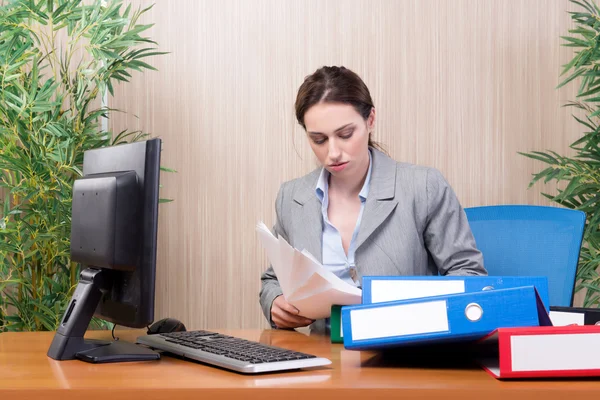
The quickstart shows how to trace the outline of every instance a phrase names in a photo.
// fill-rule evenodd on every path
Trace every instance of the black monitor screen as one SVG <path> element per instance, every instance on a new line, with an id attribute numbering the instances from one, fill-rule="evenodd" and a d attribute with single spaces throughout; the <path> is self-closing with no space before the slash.
<path id="1" fill-rule="evenodd" d="M 83 175 L 81 182 L 86 182 L 85 178 L 120 177 L 135 174 L 138 189 L 131 192 L 131 186 L 124 186 L 128 191 L 117 205 L 135 205 L 136 211 L 125 210 L 121 213 L 109 209 L 96 213 L 97 217 L 106 219 L 107 213 L 116 220 L 113 225 L 114 235 L 109 236 L 113 243 L 113 250 L 126 248 L 125 257 L 133 255 L 133 260 L 123 267 L 111 268 L 109 275 L 111 283 L 109 291 L 103 295 L 96 311 L 97 316 L 117 324 L 134 328 L 143 328 L 153 321 L 158 207 L 160 160 L 160 139 L 151 140 L 87 151 L 84 156 Z M 76 209 L 76 198 L 73 203 L 72 261 L 80 261 L 85 264 L 86 258 L 79 259 L 76 252 L 77 242 L 82 236 L 75 232 L 79 219 L 84 219 L 86 215 L 92 215 L 96 209 Z M 106 265 L 92 265 L 88 264 L 84 266 L 106 268 Z M 129 228 L 134 228 L 126 235 L 122 233 Z M 93 225 L 92 229 L 98 230 L 98 225 Z"/>

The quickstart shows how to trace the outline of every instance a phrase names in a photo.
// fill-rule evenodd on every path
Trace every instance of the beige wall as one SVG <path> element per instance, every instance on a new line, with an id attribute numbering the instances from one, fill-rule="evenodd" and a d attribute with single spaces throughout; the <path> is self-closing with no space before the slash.
<path id="1" fill-rule="evenodd" d="M 159 0 L 145 20 L 157 23 L 149 34 L 170 54 L 151 61 L 161 71 L 135 75 L 130 85 L 120 85 L 109 105 L 130 112 L 129 116 L 114 113 L 110 124 L 116 132 L 125 127 L 145 130 L 164 139 L 163 164 L 178 170 L 177 174 L 162 174 L 162 195 L 176 200 L 160 207 L 159 256 L 157 284 L 157 317 L 180 317 L 190 328 L 246 328 L 266 326 L 258 305 L 259 277 L 268 262 L 255 236 L 254 225 L 260 220 L 273 224 L 275 195 L 281 182 L 309 172 L 316 165 L 303 134 L 294 119 L 293 105 L 296 91 L 305 76 L 324 64 L 344 65 L 358 72 L 370 87 L 378 113 L 376 136 L 396 159 L 438 167 L 455 189 L 464 206 L 513 203 L 546 204 L 540 194 L 541 186 L 526 190 L 531 174 L 542 166 L 516 154 L 520 151 L 551 149 L 564 152 L 581 131 L 570 115 L 571 110 L 559 106 L 574 96 L 574 86 L 555 91 L 561 66 L 571 57 L 571 50 L 560 46 L 559 35 L 565 35 L 570 25 L 567 0 L 526 0 L 287 1 L 278 0 L 229 1 Z"/>

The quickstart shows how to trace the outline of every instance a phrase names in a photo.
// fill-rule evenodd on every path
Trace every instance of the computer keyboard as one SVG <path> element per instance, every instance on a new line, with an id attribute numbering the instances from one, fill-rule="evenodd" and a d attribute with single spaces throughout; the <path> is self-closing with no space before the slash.
<path id="1" fill-rule="evenodd" d="M 138 337 L 137 342 L 152 348 L 227 369 L 243 373 L 256 373 L 280 371 L 322 366 L 331 364 L 330 360 L 306 353 L 298 352 L 209 331 L 200 330 L 157 334 Z"/>

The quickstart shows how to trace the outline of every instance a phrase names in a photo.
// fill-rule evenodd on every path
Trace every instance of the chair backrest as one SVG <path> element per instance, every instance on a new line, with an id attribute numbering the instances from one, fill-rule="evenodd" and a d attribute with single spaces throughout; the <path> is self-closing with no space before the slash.
<path id="1" fill-rule="evenodd" d="M 576 274 L 586 217 L 584 212 L 565 208 L 524 205 L 500 205 L 464 208 L 478 248 L 482 252 L 485 266 L 489 275 L 520 276 L 548 276 L 550 306 L 572 306 Z"/>

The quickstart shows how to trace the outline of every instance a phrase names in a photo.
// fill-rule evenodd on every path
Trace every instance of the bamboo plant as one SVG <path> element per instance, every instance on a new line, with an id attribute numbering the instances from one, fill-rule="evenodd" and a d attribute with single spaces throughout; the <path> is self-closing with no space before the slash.
<path id="1" fill-rule="evenodd" d="M 572 59 L 564 66 L 561 76 L 565 76 L 559 84 L 559 88 L 570 83 L 579 83 L 577 98 L 565 105 L 577 109 L 579 116 L 574 116 L 585 133 L 569 147 L 575 151 L 572 156 L 565 156 L 553 151 L 521 153 L 526 156 L 541 161 L 547 165 L 543 170 L 533 176 L 530 187 L 537 181 L 549 182 L 554 181 L 558 183 L 558 188 L 554 194 L 542 194 L 552 201 L 566 207 L 584 211 L 587 217 L 577 274 L 577 282 L 576 291 L 585 290 L 584 307 L 597 307 L 600 303 L 600 277 L 599 273 L 600 263 L 600 8 L 590 0 L 570 0 L 578 9 L 570 14 L 576 28 L 569 30 L 570 35 L 562 37 L 564 46 L 573 47 L 575 51 Z"/>
<path id="2" fill-rule="evenodd" d="M 149 8 L 133 10 L 120 0 L 105 1 L 57 0 L 4 0 L 0 5 L 0 331 L 23 330 L 56 330 L 77 281 L 80 266 L 70 262 L 71 193 L 74 180 L 82 175 L 83 152 L 87 150 L 138 140 L 146 136 L 142 133 L 125 131 L 115 134 L 101 129 L 101 122 L 112 111 L 100 101 L 107 90 L 112 96 L 114 83 L 128 81 L 131 72 L 155 68 L 143 61 L 147 57 L 159 54 L 153 41 L 141 34 L 152 26 L 139 24 L 138 20 Z M 106 322 L 96 320 L 97 324 L 107 326 Z"/>

